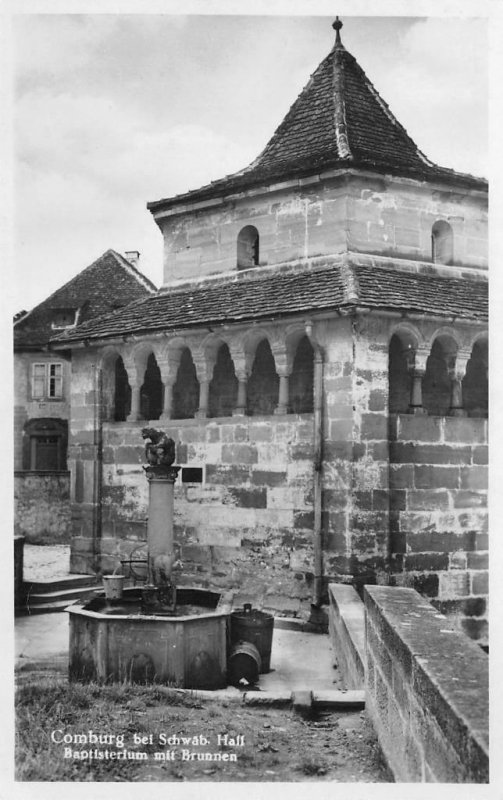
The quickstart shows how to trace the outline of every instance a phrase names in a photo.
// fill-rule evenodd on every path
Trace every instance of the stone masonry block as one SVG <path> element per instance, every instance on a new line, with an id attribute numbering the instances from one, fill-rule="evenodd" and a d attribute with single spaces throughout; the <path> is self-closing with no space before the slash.
<path id="1" fill-rule="evenodd" d="M 430 511 L 441 510 L 448 510 L 450 497 L 448 492 L 443 490 L 412 490 L 407 492 L 407 506 L 409 510 L 426 510 Z"/>
<path id="2" fill-rule="evenodd" d="M 404 414 L 399 416 L 399 437 L 401 441 L 435 442 L 439 442 L 441 437 L 441 418 L 424 415 L 406 415 Z"/>
<path id="3" fill-rule="evenodd" d="M 475 595 L 487 595 L 489 591 L 489 576 L 487 571 L 482 571 L 480 572 L 475 572 L 471 573 L 471 593 Z"/>
<path id="4" fill-rule="evenodd" d="M 488 641 L 488 623 L 486 619 L 466 618 L 461 621 L 462 629 L 469 637 L 475 641 L 483 643 Z"/>
<path id="5" fill-rule="evenodd" d="M 454 551 L 471 549 L 474 541 L 474 536 L 472 532 L 465 532 L 457 533 L 450 531 L 426 530 L 407 535 L 407 543 L 409 551 L 414 552 L 437 552 L 452 553 Z"/>
<path id="6" fill-rule="evenodd" d="M 115 464 L 137 464 L 142 462 L 143 455 L 141 448 L 123 446 L 119 446 L 116 451 L 115 458 Z"/>
<path id="7" fill-rule="evenodd" d="M 390 489 L 413 488 L 414 486 L 414 466 L 406 464 L 404 465 L 400 465 L 390 464 L 389 477 L 389 481 Z"/>
<path id="8" fill-rule="evenodd" d="M 385 411 L 387 406 L 387 393 L 383 390 L 374 389 L 370 392 L 369 397 L 369 411 L 375 412 L 376 411 Z"/>
<path id="9" fill-rule="evenodd" d="M 257 463 L 258 457 L 256 448 L 245 444 L 224 444 L 222 447 L 222 463 L 241 464 L 252 464 Z"/>
<path id="10" fill-rule="evenodd" d="M 439 571 L 446 570 L 449 562 L 448 553 L 413 554 L 408 553 L 405 557 L 405 566 L 408 571 L 418 571 L 422 572 L 431 571 Z M 460 573 L 457 572 L 452 574 L 458 575 Z"/>
<path id="11" fill-rule="evenodd" d="M 396 442 L 390 442 L 390 460 L 395 463 L 432 464 L 459 464 L 464 465 L 469 463 L 471 458 L 471 448 L 467 446 L 456 446 L 419 444 L 398 441 Z"/>
<path id="12" fill-rule="evenodd" d="M 330 422 L 329 433 L 330 439 L 336 441 L 340 440 L 351 439 L 353 432 L 353 423 L 352 419 L 338 419 Z"/>
<path id="13" fill-rule="evenodd" d="M 287 478 L 287 473 L 284 471 L 262 470 L 253 470 L 251 474 L 251 480 L 254 485 L 260 486 L 264 486 L 268 488 L 280 487 L 285 485 Z"/>
<path id="14" fill-rule="evenodd" d="M 457 571 L 447 571 L 439 573 L 439 591 L 438 595 L 440 600 L 461 597 L 467 597 L 470 593 L 470 573 L 456 570 Z"/>
<path id="15" fill-rule="evenodd" d="M 387 417 L 383 414 L 374 413 L 370 414 L 363 414 L 361 420 L 361 438 L 365 440 L 383 440 L 387 439 L 388 424 Z"/>
<path id="16" fill-rule="evenodd" d="M 273 429 L 271 425 L 267 424 L 251 424 L 249 427 L 249 433 L 248 433 L 250 442 L 271 442 L 273 435 Z"/>
<path id="17" fill-rule="evenodd" d="M 446 616 L 461 614 L 468 617 L 484 617 L 487 607 L 487 601 L 485 597 L 458 598 L 444 601 L 438 600 L 434 601 L 434 605 L 440 612 Z"/>
<path id="18" fill-rule="evenodd" d="M 466 508 L 483 507 L 487 506 L 487 495 L 481 492 L 465 491 L 457 491 L 453 493 L 454 508 Z"/>
<path id="19" fill-rule="evenodd" d="M 251 474 L 250 468 L 243 465 L 227 465 L 221 464 L 217 465 L 211 464 L 207 464 L 206 469 L 206 481 L 209 483 L 218 484 L 220 483 L 227 486 L 237 486 L 249 483 Z"/>
<path id="20" fill-rule="evenodd" d="M 247 508 L 266 508 L 267 502 L 267 493 L 265 488 L 256 488 L 252 489 L 240 488 L 230 488 L 228 492 L 233 501 L 238 507 Z"/>
<path id="21" fill-rule="evenodd" d="M 483 465 L 488 463 L 488 449 L 487 444 L 483 446 L 477 446 L 473 448 L 473 463 Z"/>
<path id="22" fill-rule="evenodd" d="M 371 458 L 375 461 L 382 461 L 386 462 L 386 468 L 388 471 L 389 463 L 389 445 L 388 441 L 374 441 L 368 443 L 368 453 Z"/>
<path id="23" fill-rule="evenodd" d="M 489 560 L 488 553 L 470 552 L 467 555 L 467 568 L 475 570 L 483 570 L 488 569 L 489 564 Z"/>
<path id="24" fill-rule="evenodd" d="M 461 468 L 461 488 L 475 491 L 479 490 L 483 491 L 487 491 L 488 485 L 488 467 L 484 466 L 473 466 L 469 467 Z"/>
<path id="25" fill-rule="evenodd" d="M 455 489 L 459 488 L 460 478 L 460 471 L 459 467 L 448 467 L 433 465 L 416 465 L 414 468 L 414 482 L 417 489 L 438 489 L 442 488 L 449 489 Z"/>
<path id="26" fill-rule="evenodd" d="M 487 442 L 487 422 L 485 419 L 475 418 L 451 417 L 444 417 L 444 436 L 445 442 L 479 444 Z"/>

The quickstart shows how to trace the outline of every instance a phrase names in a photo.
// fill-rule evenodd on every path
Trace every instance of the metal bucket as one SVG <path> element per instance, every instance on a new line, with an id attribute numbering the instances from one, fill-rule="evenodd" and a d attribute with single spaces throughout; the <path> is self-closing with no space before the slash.
<path id="1" fill-rule="evenodd" d="M 251 604 L 244 604 L 242 611 L 236 611 L 231 613 L 231 644 L 242 641 L 254 644 L 260 654 L 261 660 L 261 673 L 266 673 L 270 671 L 270 662 L 274 622 L 274 617 L 270 614 L 252 608 Z"/>
<path id="2" fill-rule="evenodd" d="M 243 641 L 234 645 L 231 650 L 228 660 L 227 667 L 227 680 L 230 684 L 238 687 L 244 684 L 253 685 L 258 682 L 261 669 L 261 658 L 258 649 L 250 642 Z"/>
<path id="3" fill-rule="evenodd" d="M 106 575 L 102 577 L 104 589 L 106 599 L 113 600 L 122 599 L 125 576 L 121 575 Z"/>

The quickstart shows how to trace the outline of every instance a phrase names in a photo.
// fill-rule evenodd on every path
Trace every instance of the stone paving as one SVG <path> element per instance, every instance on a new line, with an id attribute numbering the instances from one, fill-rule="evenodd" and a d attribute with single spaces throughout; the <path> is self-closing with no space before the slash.
<path id="1" fill-rule="evenodd" d="M 25 581 L 44 581 L 52 579 L 64 578 L 69 576 L 70 549 L 70 545 L 34 545 L 25 543 L 24 550 L 23 577 Z"/>

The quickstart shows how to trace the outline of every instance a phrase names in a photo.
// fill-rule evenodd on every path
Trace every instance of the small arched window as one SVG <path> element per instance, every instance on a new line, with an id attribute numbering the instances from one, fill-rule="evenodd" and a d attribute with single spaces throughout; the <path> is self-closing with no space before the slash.
<path id="1" fill-rule="evenodd" d="M 453 263 L 453 234 L 452 229 L 449 223 L 443 220 L 436 221 L 432 228 L 431 238 L 432 248 L 432 259 L 433 263 L 449 265 Z"/>
<path id="2" fill-rule="evenodd" d="M 241 229 L 238 235 L 237 242 L 237 269 L 246 269 L 259 265 L 259 234 L 257 229 L 253 225 L 248 225 Z"/>

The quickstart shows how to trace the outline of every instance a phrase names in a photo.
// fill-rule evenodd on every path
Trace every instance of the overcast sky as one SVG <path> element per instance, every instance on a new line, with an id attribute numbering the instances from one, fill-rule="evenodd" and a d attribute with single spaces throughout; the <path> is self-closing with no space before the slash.
<path id="1" fill-rule="evenodd" d="M 158 285 L 162 284 L 162 239 L 145 203 L 192 189 L 248 165 L 261 151 L 334 40 L 331 17 L 164 16 L 122 15 L 30 15 L 17 17 L 14 22 L 15 132 L 15 281 L 12 291 L 12 312 L 34 306 L 110 248 L 141 251 L 142 271 Z M 487 177 L 487 25 L 484 19 L 344 17 L 342 35 L 345 46 L 355 56 L 384 100 L 425 154 L 440 165 Z"/>

